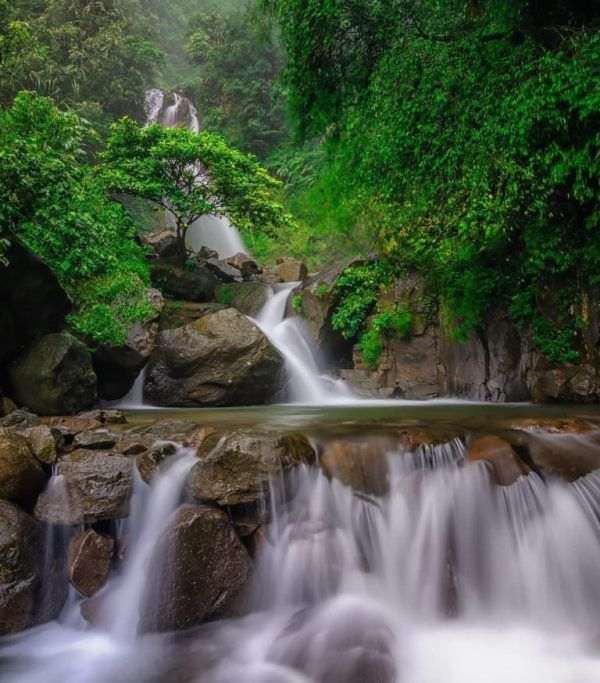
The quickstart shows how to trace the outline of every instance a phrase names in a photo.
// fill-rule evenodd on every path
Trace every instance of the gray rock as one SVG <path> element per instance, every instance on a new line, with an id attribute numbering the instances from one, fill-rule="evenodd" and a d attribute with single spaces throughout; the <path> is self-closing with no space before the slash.
<path id="1" fill-rule="evenodd" d="M 35 518 L 48 523 L 70 525 L 82 523 L 91 524 L 99 521 L 121 519 L 127 517 L 133 484 L 133 459 L 114 453 L 98 451 L 77 450 L 62 458 L 58 467 L 58 477 L 54 477 L 50 484 L 38 499 L 35 509 Z"/>
<path id="2" fill-rule="evenodd" d="M 261 282 L 245 282 L 241 283 L 224 284 L 219 286 L 216 291 L 216 297 L 219 302 L 235 308 L 246 316 L 256 318 L 267 302 L 270 295 L 270 288 L 265 284 Z"/>
<path id="3" fill-rule="evenodd" d="M 59 333 L 44 336 L 23 356 L 11 367 L 10 375 L 16 399 L 31 410 L 42 415 L 58 415 L 73 414 L 92 407 L 97 399 L 97 379 L 93 369 L 91 355 L 86 346 L 68 333 Z"/>
<path id="4" fill-rule="evenodd" d="M 74 446 L 78 448 L 92 450 L 109 450 L 115 445 L 118 439 L 117 435 L 107 429 L 96 429 L 98 430 L 81 432 L 74 437 Z"/>
<path id="5" fill-rule="evenodd" d="M 208 315 L 185 327 L 162 332 L 158 338 L 157 348 L 148 366 L 145 387 L 145 396 L 155 405 L 186 407 L 205 406 L 254 405 L 267 403 L 282 387 L 284 377 L 282 357 L 260 330 L 244 316 L 234 309 L 230 308 Z"/>
<path id="6" fill-rule="evenodd" d="M 152 264 L 151 272 L 154 285 L 160 289 L 165 295 L 178 299 L 196 302 L 209 302 L 214 300 L 215 291 L 220 282 L 219 278 L 205 265 L 196 261 L 192 261 L 182 264 L 176 260 L 170 260 L 160 259 Z"/>
<path id="7" fill-rule="evenodd" d="M 17 633 L 34 625 L 37 617 L 36 603 L 38 595 L 41 562 L 42 542 L 40 527 L 34 519 L 16 507 L 4 501 L 0 501 L 0 636 Z"/>

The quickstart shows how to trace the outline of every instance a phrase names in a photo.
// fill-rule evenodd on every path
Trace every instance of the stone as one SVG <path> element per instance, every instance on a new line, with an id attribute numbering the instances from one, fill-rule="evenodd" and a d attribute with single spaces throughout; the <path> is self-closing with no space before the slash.
<path id="1" fill-rule="evenodd" d="M 11 367 L 10 376 L 16 398 L 20 403 L 36 413 L 43 415 L 58 415 L 73 414 L 93 406 L 97 399 L 97 378 L 92 366 L 91 354 L 84 344 L 68 333 L 59 333 L 44 336 Z"/>
<path id="2" fill-rule="evenodd" d="M 232 283 L 241 279 L 241 274 L 238 269 L 230 265 L 227 261 L 213 258 L 204 261 L 204 266 L 211 272 L 215 274 L 220 281 L 226 283 Z"/>
<path id="3" fill-rule="evenodd" d="M 249 280 L 258 275 L 263 271 L 256 262 L 252 258 L 247 255 L 242 253 L 239 253 L 227 259 L 227 263 L 238 270 L 244 280 Z"/>
<path id="4" fill-rule="evenodd" d="M 52 428 L 58 431 L 68 443 L 71 443 L 76 435 L 82 432 L 93 430 L 102 427 L 102 422 L 94 416 L 84 417 L 83 414 L 80 416 L 66 417 L 58 417 L 47 419 L 47 424 Z"/>
<path id="5" fill-rule="evenodd" d="M 0 392 L 0 418 L 5 418 L 13 412 L 17 410 L 17 406 L 12 399 L 1 395 L 1 389 Z"/>
<path id="6" fill-rule="evenodd" d="M 355 491 L 369 495 L 382 496 L 388 493 L 389 487 L 389 469 L 386 453 L 397 448 L 397 441 L 383 437 L 370 436 L 366 439 L 338 439 L 325 443 L 319 461 L 321 468 L 329 478 L 334 478 Z"/>
<path id="7" fill-rule="evenodd" d="M 28 444 L 33 454 L 38 461 L 47 465 L 54 465 L 58 456 L 58 450 L 64 445 L 64 440 L 59 430 L 51 428 L 45 425 L 39 425 L 25 429 L 21 432 Z"/>
<path id="8" fill-rule="evenodd" d="M 150 450 L 140 454 L 136 459 L 136 465 L 139 473 L 143 480 L 149 485 L 157 469 L 161 466 L 164 461 L 173 456 L 177 452 L 178 448 L 176 444 L 172 442 L 163 442 L 159 441 L 154 443 Z"/>
<path id="9" fill-rule="evenodd" d="M 151 359 L 147 369 L 144 393 L 148 401 L 159 406 L 187 407 L 251 405 L 266 404 L 284 385 L 284 360 L 258 327 L 235 309 L 229 308 L 206 316 L 188 326 L 162 332 L 159 336 L 156 350 Z"/>
<path id="10" fill-rule="evenodd" d="M 214 300 L 215 291 L 220 282 L 219 278 L 204 264 L 197 261 L 190 261 L 182 264 L 177 260 L 160 259 L 154 262 L 151 267 L 152 282 L 168 297 L 195 302 L 209 302 Z"/>
<path id="11" fill-rule="evenodd" d="M 202 246 L 196 253 L 196 257 L 200 260 L 217 259 L 220 257 L 217 251 L 210 248 L 206 246 Z"/>
<path id="12" fill-rule="evenodd" d="M 34 519 L 10 503 L 0 500 L 0 636 L 18 633 L 36 624 L 36 606 L 40 581 L 39 576 L 42 560 L 42 537 L 40 528 Z"/>
<path id="13" fill-rule="evenodd" d="M 278 259 L 275 271 L 280 282 L 285 283 L 300 282 L 305 280 L 308 276 L 308 270 L 304 262 L 297 259 L 287 257 Z"/>
<path id="14" fill-rule="evenodd" d="M 313 448 L 307 438 L 300 434 L 288 434 L 280 435 L 266 431 L 245 429 L 224 434 L 216 431 L 208 436 L 198 450 L 199 463 L 194 466 L 189 475 L 188 488 L 193 498 L 199 502 L 227 506 L 256 503 L 268 495 L 269 480 L 279 476 L 284 472 L 300 464 L 314 463 L 315 455 Z"/>
<path id="15" fill-rule="evenodd" d="M 175 232 L 167 229 L 148 233 L 143 233 L 140 238 L 143 245 L 149 247 L 153 256 L 160 258 L 165 258 L 176 257 L 179 252 L 179 244 Z"/>
<path id="16" fill-rule="evenodd" d="M 245 282 L 241 283 L 224 284 L 219 286 L 216 291 L 217 300 L 236 309 L 246 316 L 256 318 L 264 307 L 270 297 L 270 288 L 262 282 Z"/>
<path id="17" fill-rule="evenodd" d="M 81 594 L 89 598 L 96 594 L 107 582 L 111 567 L 115 547 L 115 543 L 112 538 L 98 534 L 94 530 L 90 529 L 78 534 L 72 539 L 69 546 L 68 561 L 69 579 L 74 588 Z"/>
<path id="18" fill-rule="evenodd" d="M 565 432 L 538 431 L 524 434 L 521 443 L 526 449 L 533 466 L 546 477 L 558 477 L 571 482 L 600 469 L 600 432 L 594 431 L 585 433 Z"/>
<path id="19" fill-rule="evenodd" d="M 127 419 L 125 414 L 123 411 L 116 409 L 107 409 L 101 408 L 81 413 L 78 418 L 94 420 L 102 424 L 127 424 Z"/>
<path id="20" fill-rule="evenodd" d="M 92 450 L 110 450 L 117 443 L 118 437 L 115 433 L 103 428 L 90 431 L 81 432 L 74 437 L 73 445 L 77 448 Z"/>
<path id="21" fill-rule="evenodd" d="M 41 420 L 38 416 L 24 409 L 16 409 L 0 420 L 0 428 L 26 429 L 40 424 Z"/>
<path id="22" fill-rule="evenodd" d="M 3 429 L 0 433 L 0 499 L 16 503 L 28 508 L 34 504 L 37 497 L 43 488 L 47 477 L 42 468 L 33 455 L 25 436 Z"/>
<path id="23" fill-rule="evenodd" d="M 161 331 L 183 327 L 209 314 L 228 308 L 229 306 L 222 304 L 213 302 L 205 303 L 198 303 L 182 301 L 169 301 L 166 304 L 159 321 L 159 331 Z"/>
<path id="24" fill-rule="evenodd" d="M 98 451 L 76 450 L 59 460 L 57 476 L 52 479 L 50 484 L 61 482 L 61 487 L 49 485 L 38 499 L 34 513 L 36 518 L 47 523 L 70 525 L 83 523 L 92 524 L 99 521 L 122 519 L 128 515 L 133 483 L 133 460 L 115 453 Z"/>
<path id="25" fill-rule="evenodd" d="M 483 461 L 489 464 L 494 482 L 500 486 L 509 486 L 516 482 L 518 478 L 529 473 L 530 469 L 526 464 L 522 462 L 510 444 L 506 441 L 499 437 L 490 435 L 477 438 L 468 445 L 467 458 L 469 462 Z"/>
<path id="26" fill-rule="evenodd" d="M 250 577 L 251 561 L 247 551 L 235 533 L 226 512 L 217 509 L 201 506 L 184 505 L 175 512 L 159 542 L 148 569 L 148 581 L 144 603 L 144 613 L 142 627 L 144 631 L 169 631 L 187 629 L 208 619 L 230 615 Z"/>

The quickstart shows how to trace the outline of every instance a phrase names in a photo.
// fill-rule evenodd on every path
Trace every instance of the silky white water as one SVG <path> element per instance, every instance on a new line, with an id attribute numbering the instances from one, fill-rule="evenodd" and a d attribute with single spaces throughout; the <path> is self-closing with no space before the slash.
<path id="1" fill-rule="evenodd" d="M 318 366 L 316 349 L 301 319 L 297 317 L 286 317 L 287 305 L 292 292 L 299 283 L 281 285 L 278 291 L 273 292 L 262 310 L 257 317 L 256 323 L 282 355 L 285 360 L 289 384 L 289 397 L 291 401 L 301 403 L 327 404 L 353 399 L 353 394 L 346 384 L 321 372 Z"/>

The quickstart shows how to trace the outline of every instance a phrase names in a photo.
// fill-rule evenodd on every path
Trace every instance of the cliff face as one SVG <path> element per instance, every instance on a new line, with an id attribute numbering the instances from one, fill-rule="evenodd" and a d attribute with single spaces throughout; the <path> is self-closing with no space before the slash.
<path id="1" fill-rule="evenodd" d="M 382 295 L 381 304 L 402 304 L 411 311 L 413 322 L 412 336 L 408 339 L 388 339 L 376 371 L 364 367 L 359 351 L 354 350 L 353 369 L 342 371 L 342 376 L 365 395 L 414 399 L 449 397 L 501 402 L 521 401 L 590 403 L 600 400 L 600 361 L 598 353 L 600 334 L 597 317 L 588 313 L 596 308 L 588 295 L 582 297 L 580 350 L 581 360 L 578 364 L 555 366 L 534 348 L 529 332 L 518 329 L 506 313 L 499 311 L 489 318 L 484 330 L 463 342 L 457 342 L 450 337 L 437 310 L 432 310 L 418 277 L 411 276 L 395 283 L 394 287 Z"/>

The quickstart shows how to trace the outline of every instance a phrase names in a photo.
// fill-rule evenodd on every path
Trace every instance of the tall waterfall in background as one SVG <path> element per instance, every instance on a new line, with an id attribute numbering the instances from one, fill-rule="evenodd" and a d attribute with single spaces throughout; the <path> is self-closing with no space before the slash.
<path id="1" fill-rule="evenodd" d="M 192 250 L 197 251 L 202 247 L 206 247 L 217 252 L 221 258 L 228 258 L 238 253 L 248 253 L 246 248 L 237 229 L 223 216 L 207 216 L 200 219 L 189 229 L 187 239 L 188 245 Z M 184 127 L 194 132 L 200 132 L 200 122 L 197 110 L 188 98 L 176 93 L 169 95 L 158 89 L 150 89 L 146 95 L 146 112 L 148 124 L 159 124 L 165 127 Z"/>

